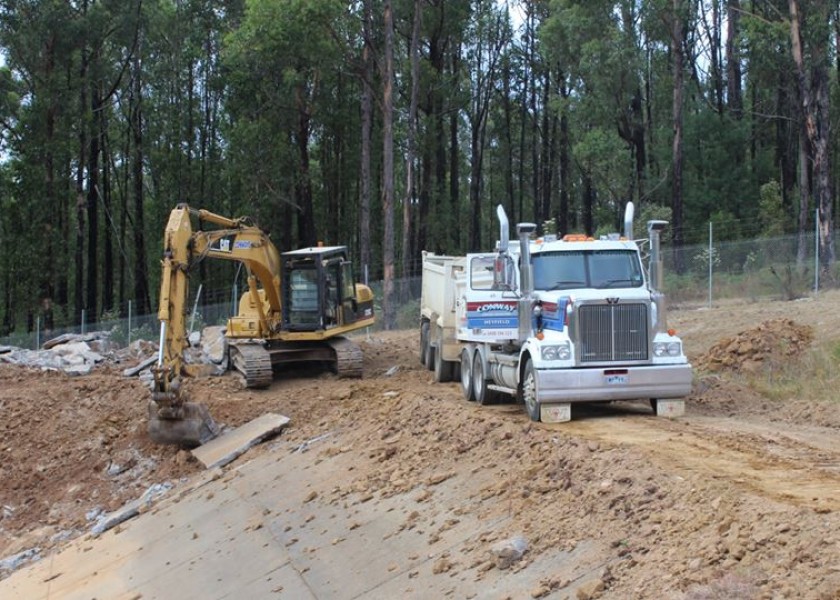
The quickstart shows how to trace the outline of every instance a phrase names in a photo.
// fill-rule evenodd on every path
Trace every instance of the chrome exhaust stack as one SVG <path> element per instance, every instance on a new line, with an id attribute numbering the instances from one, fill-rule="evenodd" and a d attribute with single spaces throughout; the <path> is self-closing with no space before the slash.
<path id="1" fill-rule="evenodd" d="M 509 246 L 509 220 L 503 207 L 500 203 L 497 207 L 497 214 L 500 224 L 500 236 L 497 250 L 501 253 L 505 253 Z"/>
<path id="2" fill-rule="evenodd" d="M 661 332 L 667 331 L 667 310 L 665 297 L 662 291 L 663 283 L 663 264 L 660 245 L 662 231 L 668 226 L 668 221 L 652 220 L 647 223 L 651 250 L 649 266 L 649 275 L 652 301 L 655 307 L 655 321 L 654 326 L 656 331 Z"/>
<path id="3" fill-rule="evenodd" d="M 661 234 L 668 224 L 668 221 L 656 220 L 652 220 L 647 223 L 651 252 L 649 270 L 650 284 L 652 289 L 656 291 L 661 291 L 662 285 L 663 267 L 660 248 Z"/>
<path id="4" fill-rule="evenodd" d="M 634 238 L 633 229 L 634 209 L 634 205 L 632 202 L 628 202 L 625 209 L 624 222 L 624 237 L 631 242 Z"/>
<path id="5" fill-rule="evenodd" d="M 518 302 L 519 342 L 524 343 L 532 334 L 532 320 L 533 274 L 530 253 L 530 237 L 536 230 L 536 225 L 532 223 L 518 223 L 517 229 L 520 245 L 520 298 Z"/>

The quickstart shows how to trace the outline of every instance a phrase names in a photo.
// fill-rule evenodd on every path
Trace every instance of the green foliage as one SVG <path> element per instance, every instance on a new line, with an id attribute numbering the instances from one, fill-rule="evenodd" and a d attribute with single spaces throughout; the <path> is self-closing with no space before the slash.
<path id="1" fill-rule="evenodd" d="M 762 235 L 765 237 L 775 237 L 783 234 L 788 220 L 784 209 L 781 188 L 777 181 L 773 180 L 761 186 L 760 190 L 759 211 L 760 219 L 762 227 Z"/>
<path id="2" fill-rule="evenodd" d="M 0 318 L 20 332 L 28 314 L 41 315 L 45 299 L 53 303 L 56 326 L 78 322 L 92 280 L 99 303 L 109 291 L 121 307 L 134 297 L 135 278 L 147 278 L 154 305 L 164 224 L 172 207 L 181 201 L 230 216 L 253 215 L 283 250 L 296 246 L 304 216 L 301 189 L 311 187 L 313 219 L 318 239 L 358 247 L 362 180 L 360 102 L 367 89 L 373 98 L 371 177 L 372 279 L 382 276 L 382 210 L 382 4 L 373 2 L 369 37 L 362 32 L 362 4 L 330 0 L 138 0 L 86 2 L 8 0 L 2 7 L 0 43 L 5 61 L 0 70 L 0 244 Z M 407 119 L 412 81 L 408 51 L 414 3 L 395 3 L 396 34 L 395 139 L 397 238 L 409 236 L 411 264 L 423 249 L 459 253 L 467 248 L 472 212 L 468 186 L 478 185 L 481 247 L 496 237 L 495 206 L 502 202 L 513 221 L 548 219 L 544 232 L 563 221 L 579 232 L 590 211 L 599 232 L 616 231 L 627 199 L 637 204 L 636 237 L 645 237 L 648 219 L 667 220 L 666 248 L 673 234 L 673 60 L 669 27 L 672 1 L 553 0 L 549 3 L 515 3 L 519 19 L 501 22 L 503 2 L 473 2 L 421 2 L 418 157 L 413 165 L 417 194 L 402 205 L 406 180 Z M 778 236 L 796 223 L 800 104 L 797 99 L 786 12 L 767 2 L 742 12 L 736 44 L 742 67 L 743 112 L 716 105 L 707 34 L 690 3 L 683 3 L 686 32 L 682 235 L 687 244 L 707 242 L 710 220 L 716 242 Z M 721 260 L 715 294 L 802 294 L 808 274 L 767 259 L 774 249 L 689 258 L 692 277 L 674 279 L 677 295 L 705 294 L 706 266 Z M 228 289 L 236 268 L 207 260 L 192 271 L 193 286 Z M 806 64 L 817 60 L 810 42 L 828 32 L 829 22 L 805 6 Z M 834 69 L 830 69 L 831 123 L 840 117 L 840 89 Z M 479 88 L 491 48 L 501 50 L 488 87 Z M 363 81 L 363 48 L 375 63 L 371 77 Z M 93 141 L 99 144 L 97 180 L 90 177 Z M 90 246 L 94 258 L 112 257 L 111 267 L 88 265 Z M 829 148 L 835 165 L 840 143 L 835 135 Z M 97 91 L 108 97 L 94 110 L 91 96 Z M 487 101 L 486 131 L 477 108 Z M 568 199 L 568 213 L 561 215 L 561 189 Z M 134 181 L 134 158 L 140 159 L 139 181 Z M 98 229 L 91 231 L 90 215 L 98 215 Z M 403 230 L 402 209 L 413 221 Z"/>
<path id="3" fill-rule="evenodd" d="M 586 173 L 611 201 L 616 202 L 620 201 L 627 186 L 627 182 L 632 176 L 632 166 L 624 143 L 615 131 L 610 129 L 597 128 L 585 132 L 573 148 L 573 154 L 582 171 Z"/>

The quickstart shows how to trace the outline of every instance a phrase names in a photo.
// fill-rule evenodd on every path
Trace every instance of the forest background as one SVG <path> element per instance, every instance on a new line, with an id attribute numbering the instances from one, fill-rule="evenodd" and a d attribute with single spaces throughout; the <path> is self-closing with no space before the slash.
<path id="1" fill-rule="evenodd" d="M 491 249 L 497 236 L 495 205 L 503 204 L 512 222 L 533 221 L 564 232 L 618 231 L 625 202 L 634 201 L 640 221 L 659 217 L 671 221 L 669 245 L 677 275 L 688 268 L 679 249 L 705 240 L 711 222 L 720 241 L 787 235 L 797 238 L 797 265 L 802 267 L 815 230 L 823 282 L 837 284 L 834 236 L 840 178 L 832 168 L 840 147 L 837 123 L 840 116 L 840 7 L 830 0 L 356 0 L 0 0 L 0 336 L 38 324 L 46 329 L 124 313 L 129 305 L 137 315 L 155 311 L 163 230 L 171 209 L 181 202 L 230 216 L 251 215 L 283 250 L 317 243 L 349 245 L 359 274 L 383 281 L 381 302 L 386 325 L 393 324 L 398 302 L 394 280 L 418 275 L 422 249 L 451 254 Z M 237 275 L 233 266 L 202 263 L 192 280 L 227 295 Z"/>

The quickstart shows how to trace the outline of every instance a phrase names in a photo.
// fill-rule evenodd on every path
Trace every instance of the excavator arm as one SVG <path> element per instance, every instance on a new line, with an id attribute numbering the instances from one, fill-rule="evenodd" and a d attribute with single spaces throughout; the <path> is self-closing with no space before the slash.
<path id="1" fill-rule="evenodd" d="M 230 219 L 205 210 L 197 210 L 181 204 L 172 211 L 165 231 L 160 298 L 158 315 L 160 322 L 160 347 L 157 362 L 152 369 L 154 378 L 152 396 L 149 406 L 149 434 L 157 443 L 171 443 L 195 447 L 218 435 L 219 429 L 204 404 L 190 403 L 181 385 L 184 352 L 189 345 L 186 321 L 190 269 L 206 257 L 242 262 L 248 270 L 249 294 L 258 308 L 260 334 L 266 334 L 278 330 L 281 324 L 280 275 L 279 253 L 266 234 L 247 219 Z M 222 228 L 209 231 L 193 231 L 191 217 L 197 217 L 199 222 L 211 223 Z"/>

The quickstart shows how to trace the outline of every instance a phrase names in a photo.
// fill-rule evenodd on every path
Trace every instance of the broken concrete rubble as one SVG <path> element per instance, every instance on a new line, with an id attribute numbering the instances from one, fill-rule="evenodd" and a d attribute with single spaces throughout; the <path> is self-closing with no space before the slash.
<path id="1" fill-rule="evenodd" d="M 88 375 L 98 364 L 117 364 L 126 362 L 135 365 L 124 370 L 123 375 L 127 377 L 135 376 L 147 370 L 157 359 L 158 344 L 145 340 L 135 340 L 129 346 L 121 348 L 112 340 L 110 332 L 93 332 L 85 334 L 64 334 L 44 342 L 42 350 L 31 350 L 10 346 L 0 346 L 0 362 L 21 365 L 43 370 L 61 371 L 70 375 Z M 206 372 L 217 376 L 226 370 L 227 350 L 223 327 L 208 327 L 203 330 L 195 346 L 187 349 L 184 358 L 186 364 L 214 366 Z"/>

